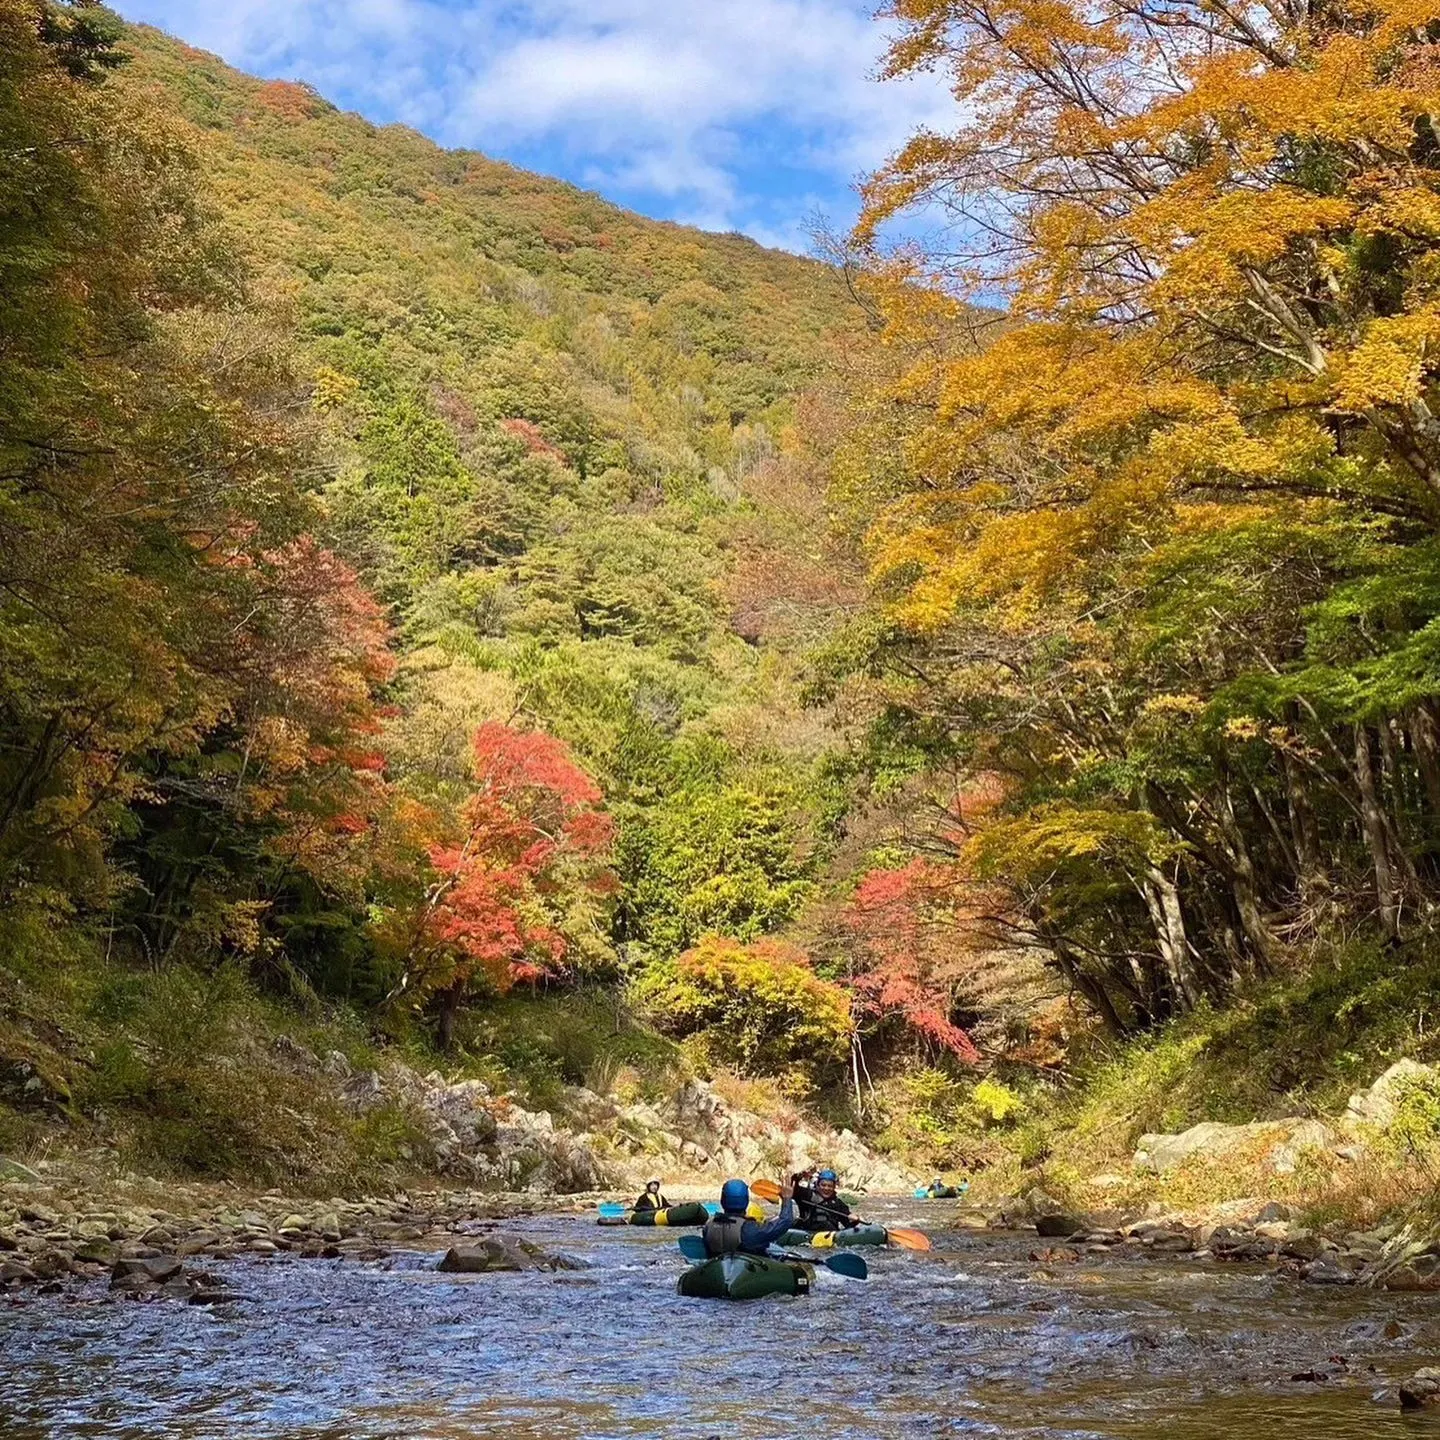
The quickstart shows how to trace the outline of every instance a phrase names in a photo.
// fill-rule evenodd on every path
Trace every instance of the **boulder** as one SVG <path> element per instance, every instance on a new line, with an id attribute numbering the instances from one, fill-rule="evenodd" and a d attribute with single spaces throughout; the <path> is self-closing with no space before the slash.
<path id="1" fill-rule="evenodd" d="M 1427 1368 L 1419 1370 L 1399 1387 L 1399 1400 L 1402 1410 L 1417 1411 L 1434 1408 L 1440 1405 L 1440 1369 Z"/>
<path id="2" fill-rule="evenodd" d="M 115 1262 L 111 1272 L 111 1288 L 134 1288 L 137 1281 L 143 1286 L 163 1284 L 181 1276 L 183 1272 L 183 1262 L 176 1255 L 148 1258 L 123 1257 Z"/>
<path id="3" fill-rule="evenodd" d="M 473 1245 L 450 1247 L 436 1267 L 440 1272 L 465 1274 L 543 1270 L 548 1271 L 581 1268 L 571 1257 L 551 1254 L 527 1241 L 510 1237 L 483 1240 Z"/>
<path id="4" fill-rule="evenodd" d="M 1036 1233 L 1043 1238 L 1068 1238 L 1088 1230 L 1087 1222 L 1081 1217 L 1063 1212 L 1040 1214 L 1034 1222 Z"/>
<path id="5" fill-rule="evenodd" d="M 0 1289 L 23 1285 L 38 1283 L 40 1278 L 30 1267 L 15 1260 L 6 1260 L 0 1263 Z"/>
<path id="6" fill-rule="evenodd" d="M 1305 1266 L 1302 1272 L 1305 1282 L 1313 1284 L 1336 1285 L 1347 1285 L 1354 1284 L 1356 1280 L 1356 1271 L 1346 1258 L 1327 1252 Z"/>
<path id="7" fill-rule="evenodd" d="M 1297 1231 L 1286 1237 L 1280 1252 L 1285 1258 L 1308 1263 L 1319 1258 L 1326 1250 L 1325 1243 L 1318 1237 L 1307 1231 Z"/>
<path id="8" fill-rule="evenodd" d="M 1344 1118 L 1353 1123 L 1382 1127 L 1388 1125 L 1393 1119 L 1404 1089 L 1410 1085 L 1435 1078 L 1437 1073 L 1434 1068 L 1407 1058 L 1393 1064 L 1365 1091 L 1352 1095 L 1348 1101 Z"/>
<path id="9" fill-rule="evenodd" d="M 1305 1150 L 1326 1148 L 1334 1139 L 1333 1132 L 1321 1122 L 1311 1119 L 1290 1119 L 1233 1125 L 1210 1121 L 1202 1122 L 1176 1134 L 1147 1134 L 1141 1136 L 1133 1161 L 1138 1168 L 1153 1173 L 1167 1173 L 1194 1157 L 1220 1157 L 1237 1148 L 1272 1137 L 1276 1143 L 1269 1157 L 1270 1166 L 1277 1173 L 1292 1173 Z"/>
<path id="10" fill-rule="evenodd" d="M 1406 1292 L 1424 1292 L 1440 1290 L 1440 1257 L 1423 1255 L 1389 1269 L 1380 1282 L 1386 1290 Z"/>
<path id="11" fill-rule="evenodd" d="M 1335 1133 L 1320 1120 L 1309 1119 L 1293 1122 L 1289 1136 L 1271 1153 L 1270 1164 L 1275 1173 L 1281 1175 L 1293 1174 L 1306 1151 L 1320 1152 L 1328 1150 L 1335 1141 Z M 1273 1209 L 1285 1210 L 1288 1219 L 1288 1209 L 1283 1206 L 1267 1206 L 1266 1210 Z"/>

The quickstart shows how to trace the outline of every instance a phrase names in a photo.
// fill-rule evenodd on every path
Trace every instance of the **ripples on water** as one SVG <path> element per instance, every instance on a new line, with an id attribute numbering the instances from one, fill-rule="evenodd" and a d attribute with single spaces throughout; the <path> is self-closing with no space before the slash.
<path id="1" fill-rule="evenodd" d="M 219 1311 L 173 1304 L 107 1303 L 102 1281 L 83 1295 L 0 1307 L 0 1436 L 5 1440 L 223 1440 L 632 1440 L 747 1440 L 800 1433 L 846 1440 L 916 1440 L 920 1436 L 1023 1437 L 1027 1440 L 1360 1440 L 1415 1433 L 1394 1407 L 1374 1404 L 1373 1393 L 1440 1357 L 1440 1311 L 1427 1298 L 1326 1290 L 1260 1274 L 1173 1261 L 1108 1260 L 1042 1267 L 1026 1259 L 1033 1238 L 941 1233 L 931 1255 L 867 1251 L 873 1278 L 862 1285 L 822 1271 L 811 1296 L 739 1304 L 678 1298 L 673 1285 L 682 1265 L 672 1232 L 598 1229 L 589 1218 L 544 1217 L 505 1228 L 590 1259 L 593 1269 L 552 1275 L 440 1276 L 431 1255 L 397 1254 L 387 1267 L 289 1258 L 206 1264 L 253 1299 Z M 1336 1356 L 1348 1361 L 1350 1380 L 1319 1385 L 1291 1380 Z M 1384 1337 L 1393 1318 L 1403 1333 Z"/>

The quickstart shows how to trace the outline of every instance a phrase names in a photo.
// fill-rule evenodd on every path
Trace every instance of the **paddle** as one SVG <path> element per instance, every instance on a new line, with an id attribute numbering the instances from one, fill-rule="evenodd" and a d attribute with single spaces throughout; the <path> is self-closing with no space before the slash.
<path id="1" fill-rule="evenodd" d="M 902 1248 L 913 1251 L 928 1251 L 932 1248 L 930 1239 L 922 1231 L 901 1227 L 886 1227 L 887 1238 Z M 750 1189 L 753 1194 L 764 1200 L 774 1203 L 780 1200 L 780 1187 L 776 1182 L 763 1179 L 751 1182 Z M 840 1212 L 834 1210 L 817 1199 L 813 1204 L 815 1209 L 838 1218 L 856 1219 L 856 1217 L 843 1217 Z"/>
<path id="2" fill-rule="evenodd" d="M 812 1259 L 772 1247 L 771 1253 L 774 1257 L 806 1263 L 817 1263 L 847 1278 L 863 1280 L 868 1279 L 868 1266 L 861 1256 L 846 1252 Z M 699 1263 L 711 1258 L 702 1237 L 695 1235 L 681 1236 L 677 1244 L 687 1259 Z"/>

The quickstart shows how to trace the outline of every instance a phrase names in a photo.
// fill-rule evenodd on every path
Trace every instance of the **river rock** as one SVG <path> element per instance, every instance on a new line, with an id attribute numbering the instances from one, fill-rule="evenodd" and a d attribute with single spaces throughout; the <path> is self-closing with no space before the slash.
<path id="1" fill-rule="evenodd" d="M 540 1247 L 522 1239 L 501 1237 L 482 1240 L 476 1245 L 451 1247 L 436 1267 L 441 1272 L 466 1274 L 513 1271 L 578 1269 L 571 1257 L 549 1254 Z"/>
<path id="2" fill-rule="evenodd" d="M 119 1282 L 129 1283 L 137 1279 L 143 1284 L 162 1284 L 183 1274 L 183 1263 L 178 1256 L 170 1255 L 150 1258 L 133 1258 L 123 1257 L 116 1261 L 112 1269 L 112 1288 L 122 1288 Z"/>
<path id="3" fill-rule="evenodd" d="M 1041 1214 L 1033 1221 L 1037 1235 L 1043 1238 L 1068 1238 L 1088 1230 L 1087 1222 L 1081 1217 L 1061 1211 L 1053 1214 Z"/>
<path id="4" fill-rule="evenodd" d="M 1355 1268 L 1345 1257 L 1327 1252 L 1303 1267 L 1302 1274 L 1305 1281 L 1311 1284 L 1338 1285 L 1350 1285 L 1355 1283 L 1357 1277 Z"/>
<path id="5" fill-rule="evenodd" d="M 1440 1259 L 1432 1255 L 1420 1255 L 1391 1269 L 1378 1282 L 1388 1291 L 1416 1292 L 1440 1290 Z"/>
<path id="6" fill-rule="evenodd" d="M 1327 1249 L 1326 1243 L 1319 1237 L 1302 1230 L 1291 1233 L 1284 1241 L 1281 1248 L 1281 1253 L 1285 1258 L 1307 1263 L 1318 1259 Z"/>
<path id="7" fill-rule="evenodd" d="M 0 1289 L 14 1288 L 20 1286 L 38 1283 L 40 1278 L 29 1266 L 15 1260 L 6 1260 L 0 1263 Z"/>
<path id="8" fill-rule="evenodd" d="M 1416 1411 L 1440 1407 L 1440 1369 L 1425 1368 L 1419 1370 L 1399 1387 L 1399 1400 L 1402 1410 Z"/>

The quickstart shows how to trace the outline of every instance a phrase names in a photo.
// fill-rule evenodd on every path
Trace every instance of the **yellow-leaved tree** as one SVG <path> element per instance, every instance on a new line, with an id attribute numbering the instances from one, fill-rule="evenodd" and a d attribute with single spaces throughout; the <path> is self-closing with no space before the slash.
<path id="1" fill-rule="evenodd" d="M 1440 613 L 1440 130 L 1440 3 L 1298 4 L 1283 0 L 897 0 L 886 74 L 943 73 L 956 99 L 954 129 L 918 133 L 867 185 L 855 236 L 891 359 L 851 400 L 857 417 L 837 455 L 838 496 L 863 510 L 880 617 L 864 664 L 891 675 L 882 706 L 891 751 L 901 730 L 930 757 L 1011 776 L 1012 816 L 966 846 L 971 864 L 1012 887 L 1019 931 L 1046 951 L 1113 1026 L 1147 1023 L 1284 960 L 1288 940 L 1338 915 L 1372 914 L 1392 938 L 1432 908 L 1440 849 L 1440 663 L 1430 629 Z M 890 246 L 885 238 L 919 215 L 930 244 Z"/>

